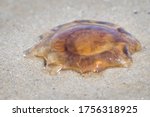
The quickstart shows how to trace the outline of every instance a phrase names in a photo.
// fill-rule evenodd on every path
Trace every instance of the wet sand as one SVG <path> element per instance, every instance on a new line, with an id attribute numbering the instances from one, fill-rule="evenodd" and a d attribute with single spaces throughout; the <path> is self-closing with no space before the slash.
<path id="1" fill-rule="evenodd" d="M 150 27 L 150 1 L 148 0 L 96 0 L 47 0 L 0 0 L 0 99 L 101 99 L 150 99 Z M 33 45 L 39 40 L 38 36 L 52 28 L 58 25 L 75 20 L 79 20 L 80 19 L 84 19 L 104 21 L 111 22 L 120 25 L 132 34 L 141 42 L 143 49 L 139 52 L 133 55 L 133 63 L 130 68 L 115 68 L 106 70 L 102 73 L 92 74 L 88 74 L 83 77 L 79 74 L 73 71 L 61 71 L 60 74 L 53 76 L 48 74 L 43 68 L 43 61 L 38 59 L 27 59 L 23 57 L 23 51 L 27 49 Z"/>

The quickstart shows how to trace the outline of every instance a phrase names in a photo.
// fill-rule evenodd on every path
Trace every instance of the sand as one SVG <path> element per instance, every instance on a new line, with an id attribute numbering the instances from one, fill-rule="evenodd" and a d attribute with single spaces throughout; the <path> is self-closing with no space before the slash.
<path id="1" fill-rule="evenodd" d="M 0 0 L 0 99 L 100 99 L 98 100 L 107 99 L 150 99 L 150 27 L 150 0 Z M 112 22 L 120 25 L 135 36 L 141 43 L 143 48 L 140 52 L 137 53 L 132 56 L 134 61 L 130 68 L 115 68 L 106 70 L 102 73 L 92 74 L 85 75 L 84 77 L 77 73 L 71 70 L 67 71 L 63 71 L 59 74 L 54 76 L 49 74 L 44 70 L 43 65 L 43 61 L 38 59 L 27 59 L 23 57 L 23 51 L 35 44 L 39 40 L 38 36 L 52 28 L 58 25 L 78 19 L 86 19 L 103 21 Z"/>

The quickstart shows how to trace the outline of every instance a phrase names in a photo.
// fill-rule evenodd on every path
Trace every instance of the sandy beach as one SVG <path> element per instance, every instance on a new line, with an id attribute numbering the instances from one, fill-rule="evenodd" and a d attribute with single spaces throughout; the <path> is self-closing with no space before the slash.
<path id="1" fill-rule="evenodd" d="M 50 100 L 59 99 L 94 99 L 98 100 L 113 99 L 117 100 L 120 99 L 150 99 L 150 29 L 150 0 L 0 0 L 0 99 L 4 99 L 8 100 L 13 99 L 46 99 Z M 89 74 L 85 75 L 84 77 L 78 73 L 70 70 L 66 71 L 61 71 L 60 74 L 54 75 L 50 75 L 43 69 L 43 61 L 38 59 L 28 59 L 23 57 L 23 51 L 29 48 L 39 41 L 39 35 L 58 25 L 66 23 L 75 20 L 79 20 L 82 19 L 94 20 L 111 22 L 119 25 L 135 36 L 140 41 L 143 49 L 133 55 L 133 64 L 128 68 L 120 68 L 106 69 L 103 73 Z"/>

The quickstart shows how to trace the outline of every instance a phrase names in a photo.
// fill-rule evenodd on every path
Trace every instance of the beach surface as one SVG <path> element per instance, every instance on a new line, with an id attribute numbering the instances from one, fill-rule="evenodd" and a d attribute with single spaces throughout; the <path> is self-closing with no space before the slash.
<path id="1" fill-rule="evenodd" d="M 116 99 L 114 100 L 123 99 L 141 99 L 139 100 L 150 99 L 150 0 L 0 0 L 0 99 L 7 99 L 5 100 L 14 99 L 45 99 L 51 100 L 58 99 L 93 99 L 97 100 Z M 39 41 L 39 35 L 58 25 L 66 23 L 75 20 L 80 20 L 83 19 L 111 22 L 119 25 L 135 36 L 140 41 L 143 49 L 133 55 L 133 64 L 128 68 L 118 68 L 108 69 L 101 73 L 93 73 L 83 76 L 71 70 L 65 71 L 61 71 L 60 74 L 54 75 L 49 75 L 44 69 L 42 60 L 36 59 L 28 59 L 23 57 L 23 51 L 31 47 Z"/>

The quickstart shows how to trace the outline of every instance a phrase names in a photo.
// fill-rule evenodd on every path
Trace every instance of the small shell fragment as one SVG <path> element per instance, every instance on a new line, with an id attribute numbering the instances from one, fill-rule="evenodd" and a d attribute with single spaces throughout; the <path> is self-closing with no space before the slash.
<path id="1" fill-rule="evenodd" d="M 52 29 L 48 32 L 40 36 L 41 38 L 40 42 L 31 48 L 26 51 L 25 50 L 25 55 L 28 56 L 34 56 L 39 57 L 44 59 L 46 63 L 45 66 L 48 71 L 52 74 L 58 73 L 60 70 L 64 70 L 69 69 L 74 70 L 80 73 L 95 72 L 100 72 L 108 68 L 117 67 L 128 67 L 132 62 L 132 60 L 131 55 L 136 52 L 140 50 L 141 50 L 141 45 L 138 40 L 137 40 L 129 33 L 122 28 L 117 25 L 111 23 L 98 21 L 82 20 L 77 20 L 79 21 L 75 21 L 62 25 L 58 26 Z"/>

